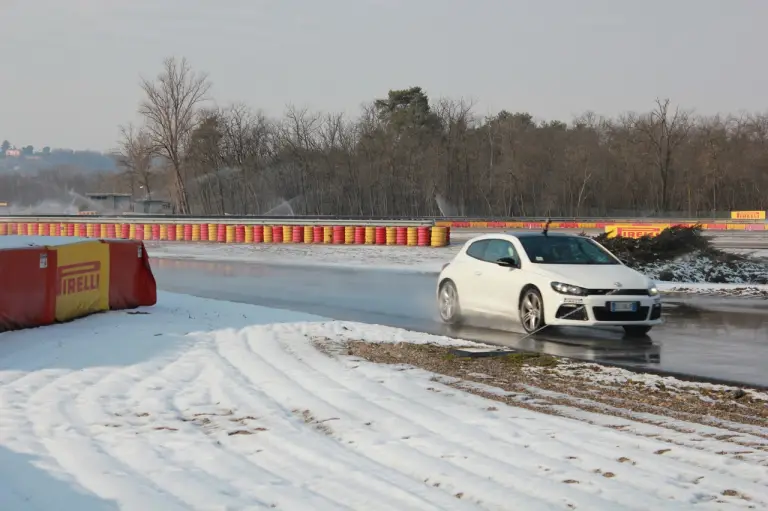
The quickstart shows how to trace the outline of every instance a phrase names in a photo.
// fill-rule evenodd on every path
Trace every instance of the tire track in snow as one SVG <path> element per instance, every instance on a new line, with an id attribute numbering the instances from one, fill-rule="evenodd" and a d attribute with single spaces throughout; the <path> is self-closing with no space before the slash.
<path id="1" fill-rule="evenodd" d="M 531 488 L 527 482 L 520 482 L 529 475 L 524 468 L 514 466 L 492 455 L 477 452 L 476 457 L 482 459 L 474 464 L 475 472 L 467 468 L 471 461 L 463 461 L 460 466 L 456 461 L 440 457 L 443 453 L 469 450 L 461 443 L 470 437 L 465 436 L 452 442 L 439 437 L 444 431 L 432 425 L 432 429 L 425 428 L 392 410 L 382 408 L 385 397 L 372 398 L 377 394 L 367 381 L 371 395 L 362 396 L 359 386 L 354 389 L 339 386 L 319 396 L 318 390 L 329 383 L 334 383 L 311 367 L 305 365 L 282 350 L 271 329 L 261 336 L 257 354 L 249 347 L 246 333 L 240 335 L 245 349 L 251 351 L 251 357 L 256 357 L 252 372 L 263 376 L 253 381 L 287 400 L 296 395 L 303 396 L 302 401 L 315 400 L 313 411 L 323 408 L 326 416 L 345 416 L 353 421 L 364 422 L 373 418 L 377 422 L 403 425 L 412 434 L 417 430 L 425 437 L 438 435 L 438 446 L 427 443 L 418 446 L 401 442 L 386 444 L 386 449 L 368 448 L 365 454 L 386 464 L 396 463 L 397 469 L 410 473 L 412 477 L 431 477 L 437 472 L 442 473 L 442 484 L 453 480 L 457 492 L 471 484 L 477 487 L 484 503 L 493 503 L 503 509 L 508 506 L 511 494 L 527 509 L 548 508 L 552 505 L 562 505 L 562 500 L 550 496 L 571 492 L 583 502 L 590 502 L 594 505 L 603 505 L 607 502 L 596 496 L 568 489 L 567 485 L 547 479 L 537 479 L 538 488 Z M 306 339 L 301 339 L 300 344 L 316 352 Z M 508 475 L 508 486 L 498 480 L 500 475 Z M 272 368 L 268 375 L 263 373 L 262 364 Z M 366 417 L 360 417 L 356 409 L 366 409 Z M 420 474 L 414 467 L 422 466 Z M 344 398 L 351 400 L 345 407 Z M 514 457 L 521 452 L 509 452 Z M 358 385 L 366 386 L 366 382 L 360 381 Z M 430 449 L 429 455 L 423 449 Z"/>
<path id="2" fill-rule="evenodd" d="M 657 491 L 659 473 L 644 469 L 659 464 L 657 451 L 667 444 L 638 433 L 606 427 L 605 424 L 619 422 L 591 412 L 583 412 L 583 417 L 564 415 L 575 422 L 569 432 L 577 435 L 561 435 L 557 440 L 562 444 L 571 448 L 570 452 L 576 455 L 567 462 L 586 468 L 587 463 L 591 463 L 591 469 L 600 468 L 602 472 L 622 473 L 628 467 L 616 459 L 621 456 L 636 463 L 632 468 L 633 479 L 629 482 L 642 490 Z M 697 495 L 703 491 L 709 491 L 711 495 L 717 495 L 725 488 L 737 487 L 751 495 L 766 495 L 767 487 L 758 483 L 764 480 L 765 469 L 746 462 L 726 459 L 713 452 L 702 452 L 694 447 L 673 445 L 673 452 L 664 455 L 664 468 L 677 472 L 681 482 L 689 482 L 687 489 Z M 462 392 L 461 388 L 437 382 L 427 382 L 434 374 L 423 371 L 421 387 L 438 387 L 451 399 L 458 400 L 473 411 L 479 409 L 469 404 L 476 396 Z M 542 432 L 541 424 L 549 422 L 545 413 L 518 408 L 516 412 L 517 416 L 535 421 L 536 426 L 527 424 L 523 421 L 516 421 L 515 426 L 534 436 Z M 366 372 L 377 378 L 392 374 L 387 367 L 379 367 L 365 362 Z M 657 479 L 651 487 L 636 484 L 638 473 Z M 487 418 L 480 416 L 472 420 L 473 425 L 478 425 Z M 422 394 L 422 403 L 425 407 L 432 396 Z M 612 445 L 616 443 L 624 444 L 619 454 Z M 635 437 L 632 444 L 627 444 L 627 435 Z M 752 474 L 752 482 L 745 479 L 746 472 Z M 661 492 L 660 499 L 672 496 Z M 488 406 L 499 403 L 488 399 Z M 592 424 L 585 422 L 589 418 L 596 419 Z M 643 422 L 635 425 L 654 427 Z M 624 419 L 624 423 L 632 425 L 632 421 Z M 717 484 L 711 483 L 712 478 L 717 478 Z M 598 435 L 595 428 L 603 428 Z M 575 412 L 571 409 L 564 412 Z"/>
<path id="3" fill-rule="evenodd" d="M 253 493 L 233 487 L 226 476 L 215 472 L 194 454 L 205 455 L 209 461 L 222 451 L 212 445 L 212 439 L 197 429 L 181 421 L 171 410 L 172 397 L 179 389 L 197 380 L 205 368 L 194 355 L 196 351 L 192 348 L 166 364 L 135 366 L 116 371 L 109 376 L 116 384 L 103 381 L 101 387 L 93 387 L 84 391 L 90 403 L 105 397 L 116 410 L 112 413 L 90 417 L 94 423 L 105 419 L 114 424 L 118 418 L 122 423 L 120 427 L 104 431 L 96 437 L 110 454 L 141 471 L 155 483 L 190 507 L 207 509 L 218 506 L 267 505 Z M 191 459 L 179 457 L 179 453 L 190 453 Z M 138 378 L 127 375 L 128 371 L 140 373 Z M 155 430 L 154 427 L 170 427 L 176 430 Z M 241 493 L 251 493 L 243 500 Z M 82 412 L 89 413 L 91 409 L 85 408 Z M 120 435 L 119 430 L 125 430 L 125 434 Z M 118 402 L 116 396 L 123 397 Z"/>
<path id="4" fill-rule="evenodd" d="M 72 390 L 85 385 L 93 385 L 110 373 L 100 370 L 93 381 L 84 381 L 83 377 L 93 376 L 96 370 L 92 369 L 86 372 L 70 372 L 51 379 L 31 393 L 27 401 L 27 408 L 31 429 L 53 459 L 81 485 L 103 498 L 120 500 L 124 506 L 134 509 L 147 509 L 160 505 L 165 509 L 183 511 L 186 506 L 180 501 L 166 492 L 134 467 L 113 456 L 86 433 L 80 421 L 74 421 L 71 411 L 72 403 L 76 396 Z M 126 481 L 125 474 L 131 474 L 132 480 Z M 125 491 L 126 483 L 131 486 Z"/>
<path id="5" fill-rule="evenodd" d="M 477 509 L 471 503 L 459 500 L 385 464 L 380 463 L 349 449 L 338 441 L 314 431 L 307 430 L 307 426 L 287 412 L 293 408 L 284 404 L 291 399 L 281 399 L 269 391 L 270 385 L 263 385 L 251 375 L 270 373 L 271 365 L 260 362 L 243 365 L 248 359 L 243 357 L 243 333 L 232 331 L 229 338 L 220 337 L 218 348 L 223 361 L 231 366 L 230 378 L 237 374 L 237 380 L 242 379 L 244 388 L 250 388 L 255 401 L 268 407 L 270 417 L 277 418 L 280 426 L 290 431 L 296 429 L 300 439 L 296 444 L 280 440 L 275 446 L 303 463 L 307 463 L 319 470 L 331 473 L 346 473 L 349 482 L 368 488 L 375 485 L 375 493 L 383 495 L 382 510 L 403 509 L 405 505 L 412 509 Z M 374 504 L 368 502 L 366 509 Z"/>
<path id="6" fill-rule="evenodd" d="M 556 458 L 545 452 L 530 452 L 524 438 L 515 441 L 515 435 L 502 435 L 493 433 L 473 422 L 472 426 L 466 426 L 467 414 L 478 413 L 481 406 L 488 406 L 495 403 L 470 395 L 466 398 L 474 398 L 476 404 L 461 408 L 455 415 L 435 408 L 435 404 L 441 402 L 441 396 L 427 390 L 415 389 L 412 381 L 389 368 L 389 372 L 381 376 L 385 379 L 383 385 L 354 372 L 340 370 L 339 362 L 322 354 L 309 343 L 291 345 L 289 349 L 302 359 L 306 371 L 313 370 L 350 391 L 365 393 L 369 400 L 390 412 L 423 427 L 433 436 L 442 434 L 444 440 L 474 451 L 477 456 L 486 458 L 473 463 L 471 458 L 460 461 L 462 466 L 473 465 L 478 473 L 485 475 L 493 461 L 497 462 L 496 473 L 504 473 L 498 463 L 508 459 L 507 464 L 517 469 L 520 476 L 524 478 L 531 473 L 540 473 L 540 477 L 551 482 L 538 488 L 538 492 L 546 496 L 558 490 L 562 493 L 562 480 L 567 478 L 587 482 L 600 476 L 589 470 L 574 465 L 572 473 L 560 474 L 550 471 L 542 474 L 541 465 L 562 465 L 562 458 Z M 610 495 L 613 499 L 630 507 L 637 505 L 638 499 L 648 502 L 650 494 L 658 487 L 658 475 L 649 473 L 648 480 L 642 481 L 643 472 L 639 471 L 640 481 L 633 479 L 629 487 L 616 481 L 601 481 L 601 486 L 614 487 Z M 598 505 L 588 497 L 588 485 L 583 484 L 569 493 L 572 498 L 582 500 L 581 504 L 591 506 Z M 393 403 L 393 398 L 403 403 L 415 405 L 408 408 L 407 418 L 393 405 L 385 407 L 385 403 Z M 669 502 L 668 498 L 659 496 L 655 505 L 674 508 L 680 504 Z M 394 381 L 405 384 L 408 395 L 391 388 Z M 518 459 L 515 455 L 520 453 L 520 448 L 525 448 L 525 459 Z M 444 408 L 455 408 L 456 402 L 445 401 Z M 268 359 L 272 360 L 280 355 L 270 350 Z M 462 445 L 462 441 L 474 441 L 473 447 Z M 545 415 L 536 423 L 549 422 Z M 605 461 L 619 465 L 613 458 Z M 509 445 L 511 436 L 515 445 Z M 485 442 L 481 431 L 486 434 Z M 540 437 L 541 427 L 537 427 L 538 431 Z M 593 435 L 588 429 L 586 434 Z M 456 391 L 445 387 L 449 391 Z"/>

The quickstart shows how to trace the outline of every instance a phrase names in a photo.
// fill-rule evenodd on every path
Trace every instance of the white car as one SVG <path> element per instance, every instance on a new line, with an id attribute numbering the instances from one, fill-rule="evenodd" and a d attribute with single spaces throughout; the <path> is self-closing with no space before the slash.
<path id="1" fill-rule="evenodd" d="M 527 333 L 539 332 L 545 325 L 564 326 L 622 326 L 628 335 L 644 336 L 655 325 L 661 324 L 662 305 L 658 290 L 652 280 L 625 265 L 602 245 L 587 237 L 567 233 L 523 232 L 481 235 L 469 240 L 451 262 L 445 265 L 439 275 L 437 293 L 440 316 L 445 323 L 458 324 L 468 312 L 517 318 Z"/>

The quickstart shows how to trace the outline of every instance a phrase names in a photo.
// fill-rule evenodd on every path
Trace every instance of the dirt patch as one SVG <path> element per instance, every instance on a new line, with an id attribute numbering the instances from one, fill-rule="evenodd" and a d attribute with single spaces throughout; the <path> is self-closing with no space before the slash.
<path id="1" fill-rule="evenodd" d="M 655 425 L 683 433 L 694 432 L 670 421 L 661 419 L 670 418 L 716 427 L 731 431 L 733 435 L 718 439 L 757 450 L 768 451 L 768 445 L 746 441 L 742 436 L 747 434 L 768 439 L 768 431 L 749 427 L 754 426 L 764 427 L 768 422 L 768 403 L 743 392 L 735 393 L 731 390 L 715 390 L 701 387 L 687 386 L 668 387 L 662 383 L 653 386 L 637 381 L 614 382 L 601 380 L 595 377 L 602 367 L 594 364 L 584 368 L 568 361 L 547 355 L 518 353 L 496 357 L 460 357 L 452 353 L 452 349 L 438 345 L 401 343 L 393 344 L 354 341 L 346 343 L 338 352 L 372 362 L 399 365 L 400 370 L 411 365 L 437 374 L 432 380 L 511 405 L 563 416 L 563 406 Z M 654 414 L 661 418 L 638 417 L 638 414 Z M 623 430 L 628 425 L 616 424 L 607 426 Z M 498 392 L 484 385 L 501 389 L 506 392 Z M 571 365 L 580 369 L 570 370 Z"/>

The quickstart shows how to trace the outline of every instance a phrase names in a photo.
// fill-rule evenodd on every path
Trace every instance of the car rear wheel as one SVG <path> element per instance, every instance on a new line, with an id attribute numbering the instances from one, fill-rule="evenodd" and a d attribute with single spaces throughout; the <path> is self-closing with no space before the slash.
<path id="1" fill-rule="evenodd" d="M 442 321 L 451 324 L 458 324 L 461 320 L 461 313 L 458 292 L 454 283 L 450 281 L 446 281 L 441 285 L 438 297 L 438 307 Z"/>
<path id="2" fill-rule="evenodd" d="M 535 332 L 545 326 L 544 315 L 544 307 L 542 298 L 540 292 L 535 288 L 529 288 L 524 293 L 520 303 L 520 307 L 519 311 L 521 324 L 527 333 Z"/>
<path id="3" fill-rule="evenodd" d="M 642 337 L 646 335 L 650 331 L 652 327 L 647 325 L 625 325 L 623 327 L 627 335 L 633 337 Z"/>

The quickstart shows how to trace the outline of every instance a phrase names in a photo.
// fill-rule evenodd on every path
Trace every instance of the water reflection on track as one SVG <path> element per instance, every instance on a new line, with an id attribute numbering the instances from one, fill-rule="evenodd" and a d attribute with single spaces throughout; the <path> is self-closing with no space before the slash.
<path id="1" fill-rule="evenodd" d="M 587 360 L 613 363 L 646 369 L 656 369 L 694 376 L 768 386 L 768 315 L 753 311 L 744 313 L 707 311 L 692 306 L 669 304 L 665 306 L 665 324 L 654 328 L 647 339 L 626 339 L 621 328 L 548 328 L 532 337 L 524 336 L 517 325 L 510 323 L 502 324 L 479 319 L 470 326 L 450 327 L 437 320 L 434 302 L 435 275 L 354 268 L 328 268 L 234 262 L 212 262 L 193 260 L 153 259 L 152 263 L 160 289 L 212 298 L 299 311 L 336 319 L 380 324 Z"/>

